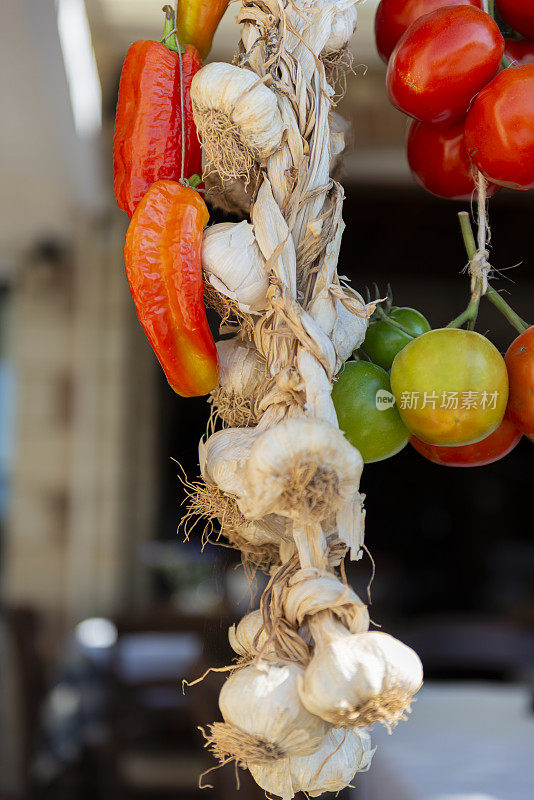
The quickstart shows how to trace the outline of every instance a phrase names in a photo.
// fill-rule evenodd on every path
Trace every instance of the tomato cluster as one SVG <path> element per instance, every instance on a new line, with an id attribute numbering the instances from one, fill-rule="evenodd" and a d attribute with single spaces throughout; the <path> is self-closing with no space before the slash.
<path id="1" fill-rule="evenodd" d="M 340 426 L 351 443 L 359 449 L 366 463 L 383 460 L 397 454 L 409 441 L 420 454 L 437 464 L 460 467 L 485 465 L 498 460 L 508 454 L 525 434 L 534 440 L 534 326 L 529 328 L 512 343 L 504 359 L 492 343 L 476 332 L 452 327 L 432 330 L 426 318 L 413 308 L 396 308 L 388 304 L 385 310 L 379 308 L 370 323 L 356 360 L 347 363 L 335 383 L 332 395 Z"/>
<path id="2" fill-rule="evenodd" d="M 397 108 L 413 118 L 409 131 L 407 144 L 409 165 L 417 182 L 431 193 L 441 197 L 458 200 L 470 199 L 476 191 L 475 176 L 479 170 L 488 181 L 488 194 L 494 194 L 501 186 L 523 191 L 534 188 L 534 4 L 519 0 L 497 0 L 502 19 L 525 39 L 504 38 L 495 20 L 483 10 L 481 0 L 381 0 L 376 14 L 375 29 L 378 52 L 388 64 L 386 83 L 389 98 Z"/>

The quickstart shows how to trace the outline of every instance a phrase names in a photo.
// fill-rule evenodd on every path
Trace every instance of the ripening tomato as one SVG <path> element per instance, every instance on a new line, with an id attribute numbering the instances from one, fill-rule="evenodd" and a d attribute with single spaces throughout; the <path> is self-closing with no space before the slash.
<path id="1" fill-rule="evenodd" d="M 466 144 L 471 158 L 480 171 L 492 182 L 517 190 L 528 190 L 534 188 L 534 64 L 505 69 L 478 95 L 467 117 L 465 126 Z"/>
<path id="2" fill-rule="evenodd" d="M 452 124 L 464 118 L 474 97 L 493 77 L 499 68 L 504 50 L 504 40 L 494 20 L 487 14 L 474 6 L 461 6 L 441 8 L 416 20 L 401 38 L 391 56 L 388 66 L 386 84 L 389 97 L 394 106 L 409 115 L 424 122 L 444 124 Z"/>
<path id="3" fill-rule="evenodd" d="M 408 442 L 409 434 L 400 417 L 393 398 L 388 374 L 380 366 L 362 361 L 355 361 L 346 363 L 333 387 L 332 396 L 340 427 L 349 442 L 359 450 L 365 463 L 383 460 L 398 453 Z"/>
<path id="4" fill-rule="evenodd" d="M 409 128 L 407 143 L 407 151 L 409 166 L 416 181 L 430 193 L 446 199 L 461 200 L 476 199 L 475 171 L 468 154 L 465 142 L 463 122 L 450 126 L 442 127 L 413 120 Z M 488 182 L 487 192 L 490 197 L 500 188 Z"/>
<path id="5" fill-rule="evenodd" d="M 534 439 L 534 325 L 514 340 L 506 353 L 505 360 L 508 371 L 510 386 L 510 393 L 508 415 L 518 428 L 530 438 Z"/>
<path id="6" fill-rule="evenodd" d="M 474 444 L 452 447 L 430 445 L 413 436 L 410 440 L 411 445 L 422 455 L 429 460 L 437 464 L 454 467 L 472 467 L 488 465 L 501 459 L 511 452 L 522 438 L 522 434 L 506 416 L 499 427 L 487 437 Z"/>
<path id="7" fill-rule="evenodd" d="M 375 33 L 377 49 L 381 57 L 386 63 L 399 40 L 410 25 L 417 19 L 439 8 L 446 6 L 469 5 L 481 8 L 481 0 L 381 0 L 375 16 Z"/>
<path id="8" fill-rule="evenodd" d="M 506 23 L 513 29 L 528 39 L 534 40 L 534 3 L 530 0 L 497 0 L 497 6 L 501 16 Z"/>
<path id="9" fill-rule="evenodd" d="M 528 64 L 534 64 L 534 43 L 526 40 L 517 40 L 506 38 L 505 41 L 505 56 L 510 61 L 513 66 L 520 66 Z"/>
<path id="10" fill-rule="evenodd" d="M 365 339 L 361 346 L 361 350 L 370 358 L 372 362 L 387 370 L 391 368 L 394 358 L 398 353 L 412 338 L 383 319 L 379 318 L 370 322 L 366 334 Z M 388 316 L 408 330 L 412 332 L 413 336 L 418 336 L 430 330 L 431 326 L 423 315 L 415 309 L 407 307 L 393 307 Z"/>
<path id="11" fill-rule="evenodd" d="M 450 328 L 429 331 L 411 342 L 395 357 L 391 372 L 391 384 L 401 417 L 407 428 L 420 439 L 429 444 L 444 446 L 473 444 L 488 436 L 500 425 L 505 413 L 508 397 L 508 378 L 504 359 L 490 341 L 476 332 Z"/>

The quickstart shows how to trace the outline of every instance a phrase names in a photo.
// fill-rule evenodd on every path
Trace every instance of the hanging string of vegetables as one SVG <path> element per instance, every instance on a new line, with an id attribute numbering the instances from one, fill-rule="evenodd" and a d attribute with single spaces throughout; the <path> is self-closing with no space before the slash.
<path id="1" fill-rule="evenodd" d="M 380 47 L 390 58 L 388 85 L 393 102 L 418 119 L 410 141 L 425 138 L 457 160 L 453 177 L 420 178 L 449 196 L 466 196 L 479 189 L 479 241 L 468 244 L 473 291 L 470 307 L 446 329 L 435 331 L 414 309 L 399 309 L 377 297 L 367 302 L 336 273 L 343 228 L 343 189 L 331 175 L 344 148 L 344 127 L 334 110 L 336 97 L 332 81 L 342 67 L 356 25 L 358 0 L 244 0 L 237 18 L 243 32 L 232 64 L 211 63 L 197 70 L 200 56 L 205 57 L 226 3 L 182 0 L 177 20 L 167 6 L 164 43 L 135 43 L 126 58 L 119 98 L 114 148 L 116 199 L 131 217 L 125 252 L 127 273 L 138 316 L 173 388 L 182 395 L 209 394 L 213 414 L 199 446 L 200 479 L 188 486 L 191 515 L 204 517 L 232 547 L 240 549 L 244 563 L 267 572 L 269 579 L 258 608 L 230 629 L 229 638 L 237 659 L 218 699 L 222 717 L 205 731 L 206 744 L 218 761 L 247 768 L 263 789 L 286 800 L 301 790 L 313 796 L 347 787 L 356 772 L 369 768 L 373 752 L 368 731 L 378 723 L 390 729 L 405 718 L 424 676 L 417 653 L 384 632 L 371 631 L 367 607 L 347 584 L 343 560 L 362 558 L 365 512 L 359 486 L 363 465 L 395 454 L 417 433 L 420 450 L 440 448 L 456 454 L 448 463 L 463 463 L 458 451 L 476 447 L 474 460 L 482 464 L 481 439 L 493 453 L 509 451 L 518 436 L 515 424 L 529 434 L 527 379 L 532 387 L 532 328 L 504 360 L 489 341 L 472 330 L 481 296 L 485 293 L 522 330 L 526 327 L 491 286 L 486 251 L 485 198 L 511 175 L 475 162 L 495 187 L 471 174 L 470 158 L 478 158 L 461 127 L 473 96 L 494 79 L 506 46 L 497 26 L 477 2 L 431 4 L 436 22 L 401 16 Z M 205 227 L 209 215 L 199 192 L 197 135 L 202 139 L 206 184 L 216 185 L 218 201 L 250 215 L 250 220 Z M 433 51 L 427 40 L 439 41 L 444 30 L 453 77 L 431 79 Z M 204 275 L 204 295 L 219 311 L 229 338 L 214 344 L 206 322 L 201 289 Z M 435 348 L 441 353 L 446 377 L 435 379 Z M 391 6 L 422 9 L 426 3 L 391 0 Z M 529 163 L 512 180 L 527 188 Z M 389 0 L 382 0 L 376 27 L 383 26 Z M 417 90 L 414 76 L 424 77 L 427 96 Z M 507 406 L 514 435 L 504 430 Z M 434 136 L 434 125 L 457 126 Z M 425 397 L 422 410 L 412 399 Z"/>

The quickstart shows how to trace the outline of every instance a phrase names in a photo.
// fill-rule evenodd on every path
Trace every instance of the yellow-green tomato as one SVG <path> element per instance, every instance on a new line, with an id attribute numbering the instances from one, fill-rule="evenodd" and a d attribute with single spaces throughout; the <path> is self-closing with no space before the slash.
<path id="1" fill-rule="evenodd" d="M 380 461 L 396 454 L 406 445 L 410 435 L 401 419 L 392 395 L 389 377 L 385 370 L 374 364 L 362 361 L 347 362 L 334 385 L 332 396 L 340 427 L 352 445 L 359 450 L 365 463 Z"/>
<path id="2" fill-rule="evenodd" d="M 447 446 L 474 444 L 490 435 L 500 424 L 504 415 L 508 398 L 508 377 L 503 357 L 489 340 L 476 332 L 450 328 L 429 331 L 415 339 L 399 352 L 392 365 L 391 384 L 401 416 L 407 428 L 420 439 L 429 444 Z"/>

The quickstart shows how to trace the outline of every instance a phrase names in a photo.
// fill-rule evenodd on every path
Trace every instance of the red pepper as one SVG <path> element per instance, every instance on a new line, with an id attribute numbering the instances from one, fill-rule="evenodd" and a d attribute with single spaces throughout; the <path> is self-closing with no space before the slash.
<path id="1" fill-rule="evenodd" d="M 209 218 L 207 207 L 198 193 L 193 189 L 172 181 L 160 181 L 153 184 L 139 204 L 132 218 L 126 237 L 125 254 L 126 271 L 138 317 L 172 388 L 179 394 L 187 397 L 205 395 L 216 387 L 218 380 L 218 360 L 216 348 L 206 317 L 203 296 L 203 286 L 200 251 L 203 229 Z"/>
<path id="2" fill-rule="evenodd" d="M 229 0 L 180 0 L 178 7 L 177 29 L 179 41 L 183 44 L 193 44 L 199 51 L 201 56 L 204 60 L 211 49 L 213 37 L 221 19 L 229 4 Z"/>
<path id="3" fill-rule="evenodd" d="M 193 120 L 190 93 L 191 80 L 202 66 L 199 53 L 194 46 L 187 46 L 181 57 L 181 70 L 175 35 L 167 36 L 174 26 L 174 12 L 167 5 L 165 31 L 167 45 L 154 41 L 136 41 L 128 50 L 121 75 L 113 146 L 115 195 L 119 206 L 131 217 L 140 200 L 155 181 L 163 179 L 178 180 L 202 173 L 201 147 Z M 185 160 L 182 166 L 182 150 Z"/>

